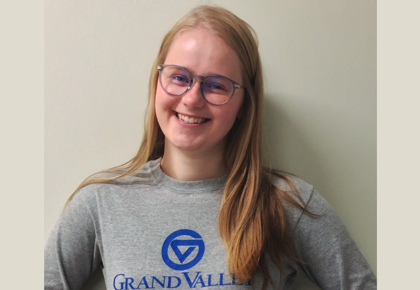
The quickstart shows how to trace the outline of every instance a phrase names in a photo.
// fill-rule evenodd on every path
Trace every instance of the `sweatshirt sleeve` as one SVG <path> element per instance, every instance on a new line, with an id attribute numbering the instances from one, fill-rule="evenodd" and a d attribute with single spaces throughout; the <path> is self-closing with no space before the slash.
<path id="1" fill-rule="evenodd" d="M 315 190 L 313 190 L 307 202 L 306 208 L 312 213 L 317 214 L 318 218 L 314 218 L 306 214 L 301 214 L 292 230 L 292 239 L 298 256 L 304 263 L 298 263 L 298 271 L 324 290 L 336 290 L 340 289 L 352 290 L 377 289 L 376 277 L 371 270 L 367 262 L 358 249 L 344 225 L 333 209 L 329 205 L 325 199 Z"/>
<path id="2" fill-rule="evenodd" d="M 55 225 L 50 235 L 44 250 L 44 290 L 73 290 L 80 289 L 91 273 L 97 268 L 101 261 L 98 247 L 96 243 L 95 224 L 84 197 L 81 190 L 73 199 L 68 208 L 64 211 Z"/>

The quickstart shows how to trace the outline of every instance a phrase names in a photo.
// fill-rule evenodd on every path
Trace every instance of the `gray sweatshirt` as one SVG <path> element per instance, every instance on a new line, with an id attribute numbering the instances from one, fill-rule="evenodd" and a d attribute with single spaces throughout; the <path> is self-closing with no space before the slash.
<path id="1" fill-rule="evenodd" d="M 234 276 L 229 275 L 226 264 L 226 251 L 218 232 L 218 214 L 226 177 L 191 182 L 183 182 L 172 179 L 161 171 L 159 159 L 146 163 L 137 174 L 112 183 L 88 185 L 78 192 L 67 209 L 60 217 L 51 233 L 45 248 L 45 290 L 80 289 L 87 278 L 97 267 L 102 267 L 107 290 L 144 289 L 184 289 L 197 288 L 242 290 L 261 289 L 262 277 L 258 272 L 252 280 L 239 284 Z M 293 289 L 293 278 L 300 272 L 322 289 L 376 289 L 376 279 L 348 232 L 334 211 L 312 186 L 297 178 L 290 177 L 304 201 L 308 210 L 321 216 L 315 219 L 289 204 L 285 204 L 286 215 L 294 247 L 298 257 L 306 263 L 284 263 L 286 272 L 282 275 L 268 258 L 273 285 L 269 284 L 268 289 Z M 287 184 L 281 179 L 273 178 L 273 184 L 288 192 Z"/>

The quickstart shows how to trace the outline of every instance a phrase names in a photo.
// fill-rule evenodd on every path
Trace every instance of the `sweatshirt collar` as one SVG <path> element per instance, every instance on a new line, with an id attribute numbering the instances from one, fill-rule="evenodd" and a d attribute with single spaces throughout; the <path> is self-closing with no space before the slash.
<path id="1" fill-rule="evenodd" d="M 172 178 L 165 174 L 162 170 L 160 164 L 161 158 L 155 160 L 149 161 L 143 168 L 150 171 L 157 185 L 161 187 L 167 188 L 173 191 L 184 193 L 199 193 L 202 191 L 208 192 L 211 191 L 218 191 L 222 190 L 227 180 L 227 176 L 225 176 L 203 180 L 195 181 L 180 181 Z"/>

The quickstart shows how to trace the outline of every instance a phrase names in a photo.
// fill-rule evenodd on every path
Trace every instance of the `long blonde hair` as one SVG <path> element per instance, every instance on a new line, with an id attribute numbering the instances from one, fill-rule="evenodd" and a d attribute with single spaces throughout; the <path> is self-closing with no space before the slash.
<path id="1" fill-rule="evenodd" d="M 157 66 L 163 63 L 173 41 L 181 32 L 191 30 L 199 26 L 203 26 L 223 39 L 234 51 L 239 58 L 243 84 L 245 88 L 243 118 L 237 120 L 228 134 L 225 155 L 225 164 L 229 171 L 221 204 L 218 223 L 220 235 L 228 253 L 227 262 L 228 270 L 241 281 L 252 279 L 257 270 L 261 271 L 264 277 L 263 288 L 266 288 L 268 281 L 272 282 L 268 270 L 268 266 L 265 254 L 269 255 L 278 268 L 283 272 L 282 261 L 287 260 L 297 260 L 294 253 L 281 200 L 287 201 L 304 210 L 304 208 L 289 195 L 272 185 L 269 178 L 274 172 L 262 166 L 261 142 L 263 93 L 263 83 L 261 62 L 258 50 L 258 43 L 255 32 L 247 23 L 223 8 L 211 6 L 199 6 L 178 21 L 163 39 L 159 52 L 152 68 L 149 84 L 148 108 L 146 112 L 144 134 L 140 148 L 135 156 L 125 164 L 107 170 L 103 172 L 121 172 L 112 178 L 98 178 L 92 175 L 82 182 L 67 202 L 66 207 L 79 189 L 91 184 L 112 181 L 134 173 L 149 160 L 153 160 L 162 157 L 164 153 L 164 136 L 157 122 L 155 111 L 155 96 L 158 77 Z M 290 187 L 295 188 L 284 176 L 274 173 L 286 180 Z"/>

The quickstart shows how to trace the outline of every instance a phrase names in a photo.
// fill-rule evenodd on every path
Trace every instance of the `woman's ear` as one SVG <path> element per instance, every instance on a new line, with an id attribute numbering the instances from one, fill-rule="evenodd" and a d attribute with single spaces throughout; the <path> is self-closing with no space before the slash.
<path id="1" fill-rule="evenodd" d="M 237 119 L 242 119 L 244 114 L 244 110 L 243 105 L 242 105 L 237 114 Z"/>

